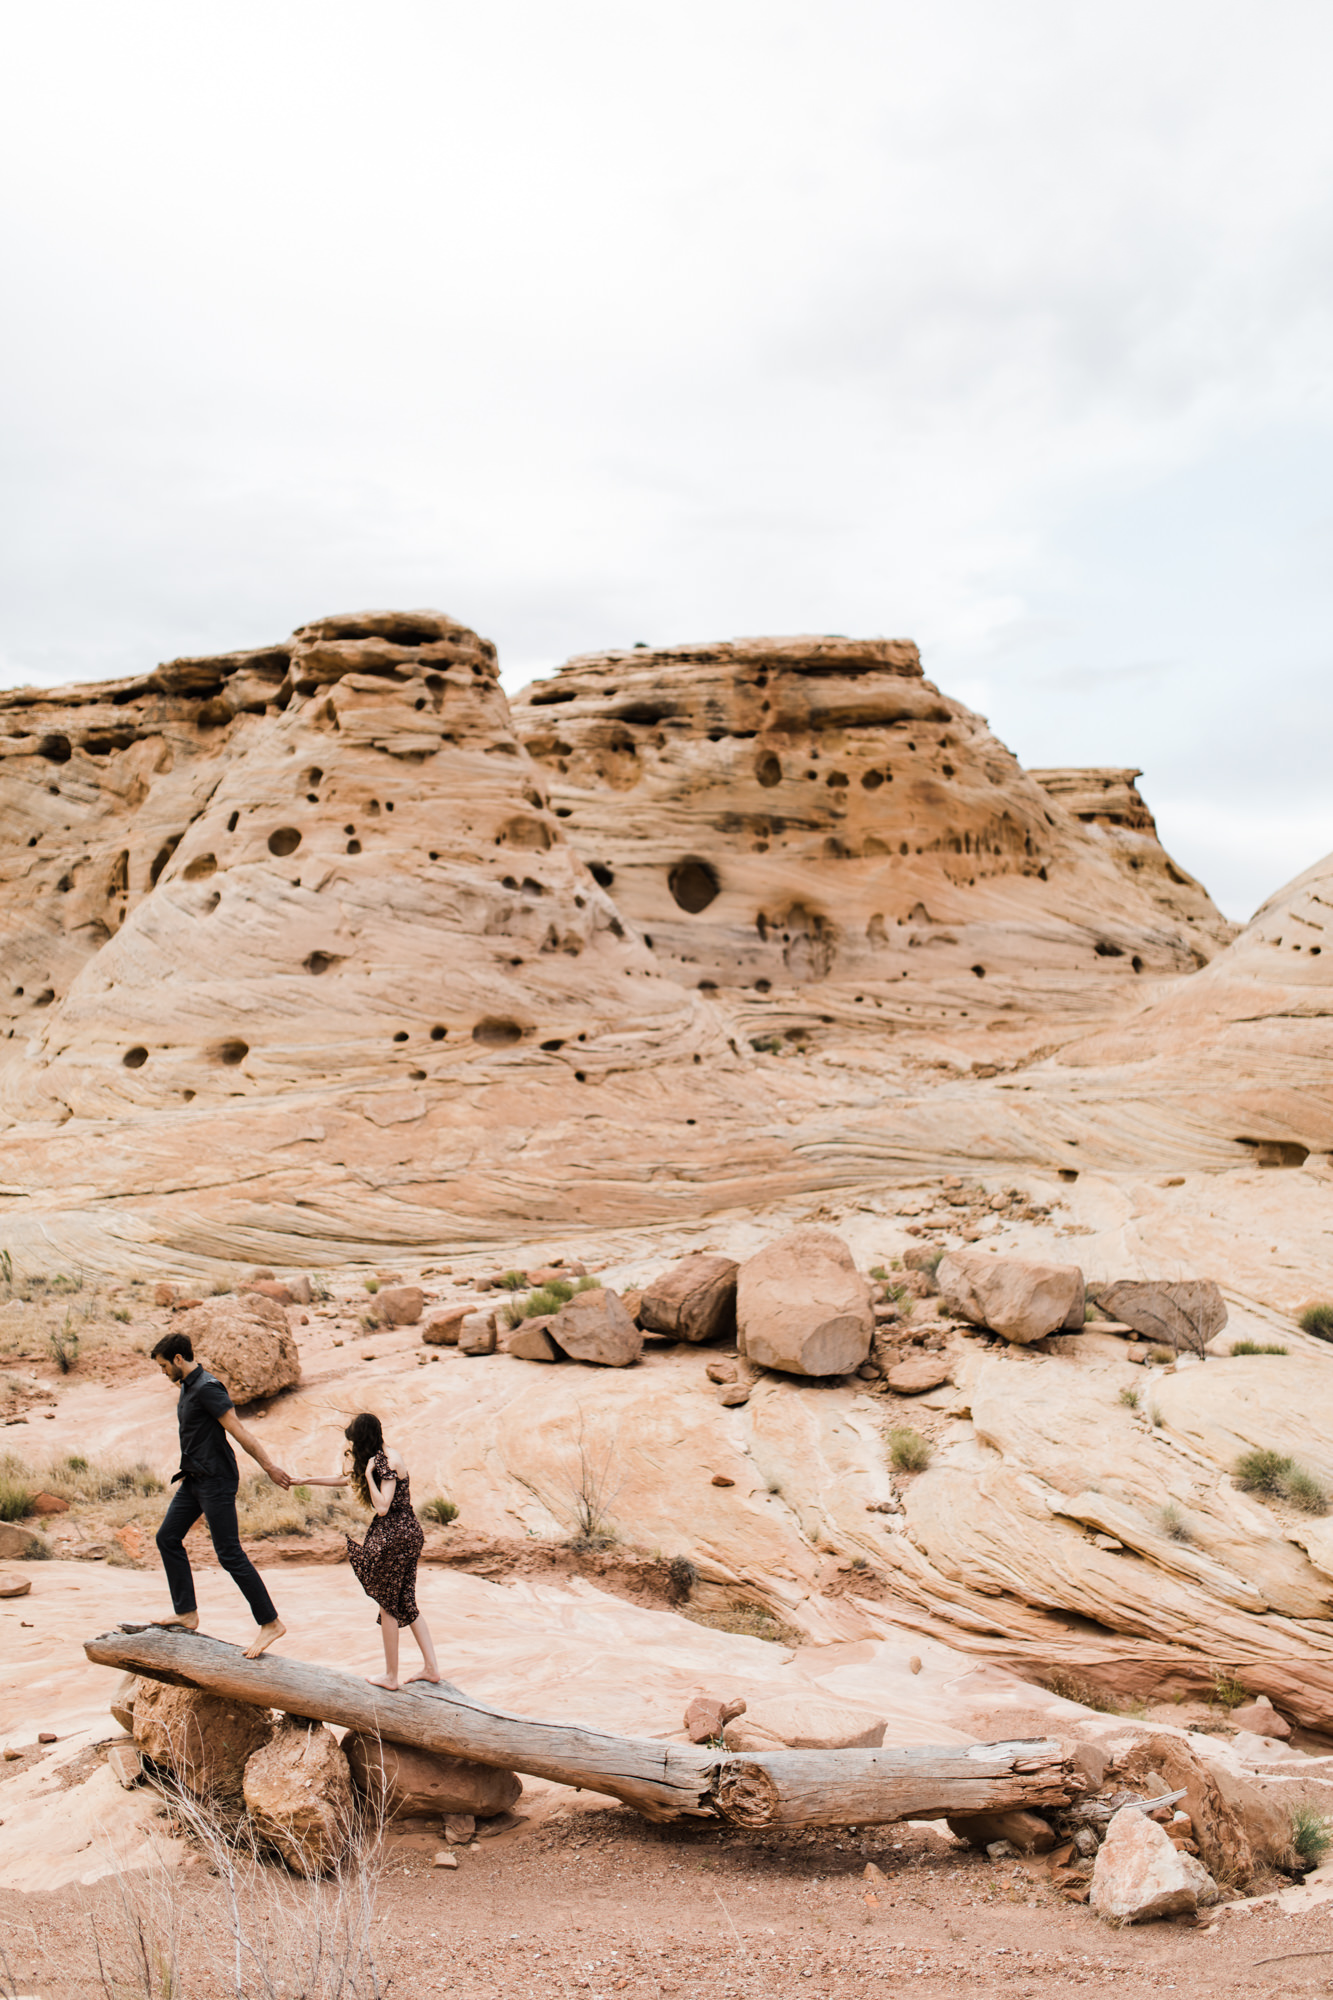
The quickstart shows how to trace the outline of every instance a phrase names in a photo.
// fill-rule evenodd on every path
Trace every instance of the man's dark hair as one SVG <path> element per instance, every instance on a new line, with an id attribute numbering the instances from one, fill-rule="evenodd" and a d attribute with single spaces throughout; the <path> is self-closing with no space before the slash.
<path id="1" fill-rule="evenodd" d="M 174 1361 L 178 1359 L 193 1361 L 194 1353 L 191 1339 L 187 1334 L 176 1332 L 165 1336 L 151 1349 L 150 1358 L 157 1360 Z"/>

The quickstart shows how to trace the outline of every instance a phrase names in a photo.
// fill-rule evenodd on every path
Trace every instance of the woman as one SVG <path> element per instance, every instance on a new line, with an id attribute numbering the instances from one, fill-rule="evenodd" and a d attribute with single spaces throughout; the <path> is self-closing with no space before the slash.
<path id="1" fill-rule="evenodd" d="M 350 1484 L 375 1515 L 362 1544 L 347 1536 L 348 1559 L 364 1591 L 380 1606 L 379 1616 L 386 1666 L 384 1677 L 368 1677 L 370 1684 L 391 1691 L 399 1690 L 399 1627 L 409 1626 L 422 1654 L 424 1669 L 409 1679 L 438 1683 L 441 1679 L 429 1629 L 419 1612 L 415 1595 L 416 1571 L 425 1536 L 411 1506 L 408 1471 L 399 1453 L 385 1448 L 381 1422 L 374 1414 L 362 1413 L 355 1416 L 343 1435 L 349 1440 L 342 1474 L 331 1477 L 305 1477 L 300 1484 L 339 1488 Z"/>

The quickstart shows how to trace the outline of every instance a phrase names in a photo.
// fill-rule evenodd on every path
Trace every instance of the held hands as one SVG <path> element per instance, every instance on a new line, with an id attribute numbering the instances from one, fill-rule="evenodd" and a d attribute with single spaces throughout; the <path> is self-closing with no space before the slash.
<path id="1" fill-rule="evenodd" d="M 284 1490 L 290 1489 L 296 1482 L 294 1476 L 278 1466 L 269 1463 L 264 1469 L 271 1481 Z"/>

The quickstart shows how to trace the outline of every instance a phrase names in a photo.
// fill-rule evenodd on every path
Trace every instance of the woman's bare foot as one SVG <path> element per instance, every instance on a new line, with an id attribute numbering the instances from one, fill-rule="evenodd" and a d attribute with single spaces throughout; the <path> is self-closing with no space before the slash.
<path id="1" fill-rule="evenodd" d="M 439 1684 L 442 1676 L 437 1672 L 432 1673 L 424 1669 L 408 1677 L 408 1683 L 422 1681 L 434 1684 Z"/>
<path id="2" fill-rule="evenodd" d="M 182 1613 L 171 1612 L 163 1616 L 151 1619 L 149 1623 L 156 1627 L 172 1629 L 197 1630 L 199 1622 L 199 1613 L 196 1610 Z"/>
<path id="3" fill-rule="evenodd" d="M 280 1621 L 276 1619 L 261 1627 L 250 1646 L 245 1650 L 245 1658 L 250 1659 L 258 1659 L 270 1645 L 285 1634 L 286 1628 Z"/>
<path id="4" fill-rule="evenodd" d="M 382 1677 L 367 1677 L 368 1683 L 372 1686 L 389 1691 L 400 1691 L 399 1684 L 396 1679 L 386 1676 Z"/>

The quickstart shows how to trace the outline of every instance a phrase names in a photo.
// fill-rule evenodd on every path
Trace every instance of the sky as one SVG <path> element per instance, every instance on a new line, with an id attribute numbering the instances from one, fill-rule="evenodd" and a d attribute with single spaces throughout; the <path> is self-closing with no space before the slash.
<path id="1" fill-rule="evenodd" d="M 1168 847 L 1237 920 L 1333 846 L 1333 117 L 1333 13 L 1324 0 L 1121 0 L 1113 9 L 1053 0 L 517 0 L 191 0 L 14 0 L 0 11 L 0 425 L 0 687 L 136 673 L 161 658 L 267 642 L 319 614 L 375 606 L 440 606 L 496 640 L 511 690 L 584 649 L 802 631 L 915 637 L 931 679 L 982 712 L 1026 764 L 1136 764 Z"/>

